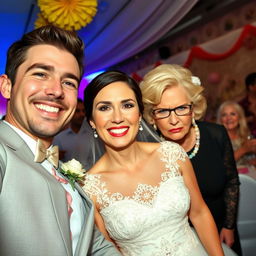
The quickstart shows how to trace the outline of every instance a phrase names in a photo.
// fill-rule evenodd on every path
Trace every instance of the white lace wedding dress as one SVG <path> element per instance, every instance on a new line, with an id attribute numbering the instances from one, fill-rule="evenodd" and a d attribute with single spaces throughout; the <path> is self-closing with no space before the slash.
<path id="1" fill-rule="evenodd" d="M 119 247 L 123 255 L 136 256 L 163 256 L 167 255 L 178 256 L 202 256 L 207 254 L 193 229 L 189 226 L 187 213 L 190 206 L 190 199 L 189 192 L 184 183 L 183 178 L 180 174 L 177 160 L 184 160 L 186 155 L 183 149 L 175 143 L 167 142 L 162 142 L 159 150 L 161 157 L 161 161 L 165 162 L 166 171 L 162 173 L 161 181 L 159 186 L 153 186 L 145 184 L 139 184 L 136 190 L 132 196 L 124 196 L 120 193 L 109 194 L 107 183 L 101 180 L 101 175 L 97 174 L 87 174 L 84 187 L 85 192 L 90 196 L 96 196 L 98 204 L 101 206 L 100 213 L 104 220 L 105 226 L 110 236 L 116 243 Z"/>

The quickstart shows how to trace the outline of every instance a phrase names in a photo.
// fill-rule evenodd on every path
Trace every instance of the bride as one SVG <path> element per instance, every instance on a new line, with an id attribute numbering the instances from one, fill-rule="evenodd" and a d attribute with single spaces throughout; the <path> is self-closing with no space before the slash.
<path id="1" fill-rule="evenodd" d="M 136 136 L 141 127 L 140 121 L 142 116 L 143 106 L 140 88 L 135 81 L 124 73 L 117 71 L 108 71 L 96 77 L 85 89 L 84 98 L 87 118 L 94 131 L 94 136 L 101 138 L 105 146 L 105 153 L 87 173 L 85 179 L 83 188 L 93 201 L 96 209 L 95 220 L 97 226 L 107 239 L 114 242 L 123 255 L 140 256 L 146 255 L 155 256 L 159 255 L 194 256 L 212 255 L 217 256 L 224 255 L 214 221 L 200 193 L 191 163 L 182 147 L 173 142 L 150 143 L 136 141 Z M 188 217 L 192 222 L 196 232 L 189 226 Z"/>

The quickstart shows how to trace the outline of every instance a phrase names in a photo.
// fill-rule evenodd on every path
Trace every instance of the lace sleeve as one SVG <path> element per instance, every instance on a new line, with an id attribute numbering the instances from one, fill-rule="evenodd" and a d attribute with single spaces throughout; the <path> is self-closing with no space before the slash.
<path id="1" fill-rule="evenodd" d="M 184 161 L 187 156 L 187 155 L 183 148 L 178 144 L 173 142 L 168 141 L 165 141 L 161 142 L 161 147 L 160 147 L 162 158 L 161 156 L 161 160 L 165 162 L 166 168 L 166 169 L 170 171 L 170 175 L 173 176 L 180 176 L 180 167 L 177 161 L 179 160 Z"/>
<path id="2" fill-rule="evenodd" d="M 223 156 L 224 164 L 226 171 L 226 178 L 227 180 L 225 189 L 224 193 L 224 198 L 226 206 L 226 217 L 224 223 L 224 227 L 230 229 L 234 228 L 235 223 L 236 221 L 238 205 L 239 187 L 239 179 L 235 160 L 231 142 L 226 131 L 223 126 L 223 141 L 224 145 L 223 149 Z"/>

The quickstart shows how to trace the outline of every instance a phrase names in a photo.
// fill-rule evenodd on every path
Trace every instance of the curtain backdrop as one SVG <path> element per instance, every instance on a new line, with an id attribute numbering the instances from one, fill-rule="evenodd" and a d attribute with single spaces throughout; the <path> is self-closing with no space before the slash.
<path id="1" fill-rule="evenodd" d="M 134 55 L 149 46 L 161 37 L 180 21 L 185 14 L 193 7 L 197 0 L 157 0 L 152 1 L 142 0 L 134 0 L 129 2 L 124 11 L 120 12 L 118 16 L 88 45 L 86 45 L 85 54 L 86 59 L 85 72 L 87 74 L 100 70 L 118 63 Z"/>

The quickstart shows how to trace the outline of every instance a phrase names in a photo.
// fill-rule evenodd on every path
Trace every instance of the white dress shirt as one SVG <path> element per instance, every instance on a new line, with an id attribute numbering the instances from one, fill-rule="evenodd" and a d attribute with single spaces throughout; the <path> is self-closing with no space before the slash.
<path id="1" fill-rule="evenodd" d="M 53 141 L 53 145 L 58 145 L 60 150 L 65 152 L 64 158 L 62 160 L 64 161 L 68 161 L 74 158 L 80 162 L 86 170 L 87 170 L 93 166 L 91 165 L 95 163 L 94 162 L 92 151 L 92 145 L 94 140 L 93 131 L 89 124 L 88 124 L 86 120 L 85 119 L 78 133 L 75 133 L 70 127 L 61 132 L 57 135 L 55 136 Z"/>

